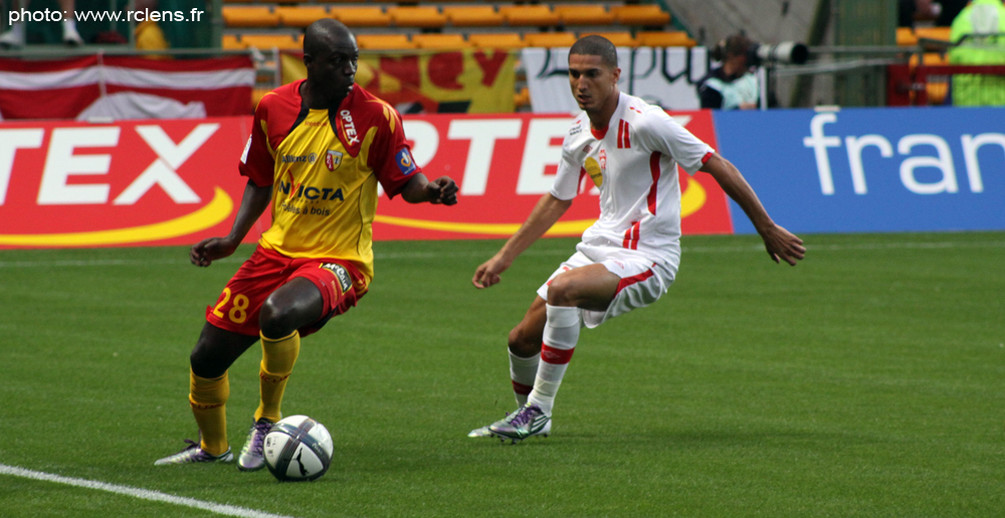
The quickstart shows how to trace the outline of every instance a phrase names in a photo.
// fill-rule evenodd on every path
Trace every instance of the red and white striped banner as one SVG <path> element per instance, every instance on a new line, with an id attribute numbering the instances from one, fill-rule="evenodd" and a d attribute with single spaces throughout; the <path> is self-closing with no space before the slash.
<path id="1" fill-rule="evenodd" d="M 246 56 L 185 60 L 164 60 L 118 56 L 88 56 L 77 58 L 49 60 L 0 59 L 0 118 L 8 120 L 19 119 L 75 119 L 79 120 L 161 118 L 193 118 L 251 114 L 251 92 L 255 82 L 255 71 L 251 59 Z"/>

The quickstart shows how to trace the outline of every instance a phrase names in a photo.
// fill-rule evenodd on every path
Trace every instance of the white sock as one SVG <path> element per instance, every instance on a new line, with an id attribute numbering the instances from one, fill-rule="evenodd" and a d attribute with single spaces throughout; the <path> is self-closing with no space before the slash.
<path id="1" fill-rule="evenodd" d="M 528 399 L 528 403 L 538 405 L 546 415 L 551 416 L 556 395 L 577 343 L 581 325 L 580 308 L 546 305 L 547 319 L 544 331 L 541 359 L 537 372 L 534 388 Z"/>
<path id="2" fill-rule="evenodd" d="M 520 357 L 509 351 L 509 356 L 510 374 L 515 397 L 518 407 L 524 406 L 533 387 L 540 359 L 540 353 L 534 355 L 526 358 Z"/>

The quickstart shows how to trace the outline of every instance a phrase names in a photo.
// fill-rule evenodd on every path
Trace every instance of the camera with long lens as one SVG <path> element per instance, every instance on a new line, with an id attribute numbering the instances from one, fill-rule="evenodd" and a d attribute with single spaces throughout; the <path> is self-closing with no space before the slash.
<path id="1" fill-rule="evenodd" d="M 752 41 L 742 34 L 738 34 L 721 41 L 711 49 L 710 56 L 717 61 L 722 61 L 729 55 L 746 54 L 748 66 L 759 66 L 764 63 L 805 64 L 809 57 L 809 49 L 805 44 L 789 41 L 772 44 L 765 44 Z"/>

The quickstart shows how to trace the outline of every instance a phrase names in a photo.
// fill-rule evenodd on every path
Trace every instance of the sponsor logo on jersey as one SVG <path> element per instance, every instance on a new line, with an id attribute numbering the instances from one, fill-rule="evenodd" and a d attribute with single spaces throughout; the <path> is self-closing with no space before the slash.
<path id="1" fill-rule="evenodd" d="M 356 130 L 352 116 L 350 111 L 346 109 L 339 111 L 339 116 L 341 117 L 343 130 L 344 135 L 349 144 L 357 144 L 360 142 L 357 130 Z"/>
<path id="2" fill-rule="evenodd" d="M 352 280 L 350 275 L 344 266 L 336 263 L 324 263 L 320 267 L 330 271 L 333 273 L 338 281 L 341 291 L 344 294 L 352 288 Z"/>
<path id="3" fill-rule="evenodd" d="M 312 164 L 316 162 L 317 158 L 317 153 L 311 153 L 306 155 L 283 155 L 280 157 L 280 161 L 285 164 L 294 163 L 307 163 Z"/>
<path id="4" fill-rule="evenodd" d="M 416 166 L 412 157 L 408 149 L 403 147 L 397 154 L 396 157 L 397 164 L 403 175 L 407 176 L 415 172 Z"/>
<path id="5" fill-rule="evenodd" d="M 599 187 L 603 184 L 603 177 L 600 164 L 592 157 L 587 157 L 584 165 L 584 169 L 596 186 Z"/>
<path id="6" fill-rule="evenodd" d="M 343 153 L 335 150 L 328 150 L 326 154 L 325 160 L 325 164 L 329 171 L 333 171 L 339 167 L 342 161 Z"/>

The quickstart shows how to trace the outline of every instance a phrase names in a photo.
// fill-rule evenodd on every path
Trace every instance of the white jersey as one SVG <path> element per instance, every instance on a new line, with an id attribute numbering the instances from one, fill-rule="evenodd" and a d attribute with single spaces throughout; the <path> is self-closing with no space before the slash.
<path id="1" fill-rule="evenodd" d="M 681 195 L 677 169 L 677 163 L 689 174 L 694 174 L 715 151 L 674 120 L 661 108 L 621 92 L 618 105 L 605 131 L 593 131 L 585 111 L 577 117 L 564 140 L 562 158 L 551 193 L 557 199 L 570 200 L 578 194 L 581 180 L 585 174 L 600 191 L 600 214 L 598 220 L 584 232 L 578 249 L 591 256 L 589 249 L 617 249 L 637 251 L 654 262 L 678 264 L 680 254 Z"/>

